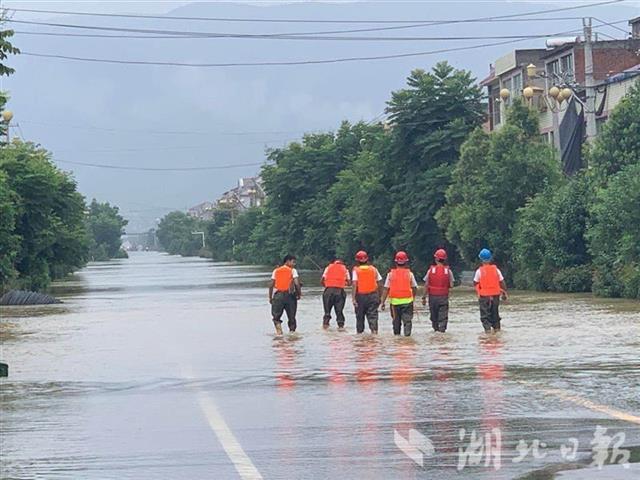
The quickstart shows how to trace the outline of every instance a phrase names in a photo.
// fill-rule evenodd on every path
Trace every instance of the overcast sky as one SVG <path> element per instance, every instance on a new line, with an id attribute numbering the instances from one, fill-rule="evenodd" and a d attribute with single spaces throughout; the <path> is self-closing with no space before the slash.
<path id="1" fill-rule="evenodd" d="M 257 174 L 266 149 L 300 138 L 302 132 L 335 129 L 341 120 L 370 120 L 381 115 L 392 90 L 401 88 L 412 68 L 429 68 L 439 60 L 449 60 L 454 66 L 471 70 L 479 78 L 486 76 L 490 62 L 514 48 L 544 48 L 544 39 L 533 40 L 466 51 L 379 61 L 275 67 L 198 68 L 94 63 L 22 55 L 9 59 L 17 74 L 3 81 L 2 88 L 9 90 L 19 134 L 50 149 L 62 169 L 73 172 L 84 195 L 117 204 L 132 221 L 131 230 L 150 228 L 154 219 L 172 209 L 182 209 L 205 200 L 212 200 L 236 184 L 238 177 Z M 14 44 L 27 53 L 129 61 L 164 61 L 178 63 L 212 63 L 311 60 L 421 52 L 497 41 L 403 41 L 389 42 L 228 39 L 127 39 L 45 36 L 32 33 L 123 35 L 109 30 L 89 30 L 14 23 Z M 90 12 L 219 17 L 325 19 L 426 19 L 475 18 L 571 6 L 590 2 L 456 2 L 452 9 L 452 2 L 271 2 L 199 3 L 178 1 L 118 2 L 47 2 L 3 1 L 4 7 Z M 77 16 L 15 12 L 13 20 L 71 24 L 104 28 L 154 29 L 247 34 L 339 30 L 380 26 L 351 24 L 268 24 Z M 552 34 L 581 28 L 580 20 L 556 20 L 560 17 L 591 15 L 607 22 L 620 21 L 640 15 L 640 1 L 627 1 L 620 4 L 539 16 L 555 20 L 512 23 L 481 23 L 393 30 L 351 35 L 430 36 Z M 83 166 L 76 163 L 152 168 L 249 165 L 213 171 L 163 172 L 117 170 Z M 624 22 L 598 29 L 604 34 L 621 38 L 628 27 Z"/>

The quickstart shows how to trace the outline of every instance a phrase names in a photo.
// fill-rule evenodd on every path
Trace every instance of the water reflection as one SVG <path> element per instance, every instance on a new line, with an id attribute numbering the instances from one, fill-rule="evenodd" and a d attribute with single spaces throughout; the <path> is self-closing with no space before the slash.
<path id="1" fill-rule="evenodd" d="M 502 469 L 501 460 L 504 454 L 503 447 L 503 419 L 504 397 L 504 365 L 502 357 L 503 342 L 501 338 L 502 333 L 497 334 L 481 335 L 479 343 L 480 349 L 480 362 L 476 368 L 479 380 L 482 399 L 482 412 L 481 421 L 484 438 L 485 466 L 498 470 Z"/>
<path id="2" fill-rule="evenodd" d="M 302 346 L 301 337 L 295 334 L 274 338 L 272 345 L 275 356 L 274 371 L 277 387 L 281 390 L 292 390 L 296 385 L 296 374 L 300 369 L 299 361 L 302 351 Z"/>

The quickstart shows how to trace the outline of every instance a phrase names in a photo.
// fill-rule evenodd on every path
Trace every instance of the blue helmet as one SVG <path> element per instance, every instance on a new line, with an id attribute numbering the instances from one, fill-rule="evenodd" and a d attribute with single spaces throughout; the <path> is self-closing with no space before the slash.
<path id="1" fill-rule="evenodd" d="M 478 257 L 479 257 L 480 260 L 485 261 L 490 261 L 492 258 L 492 254 L 490 250 L 486 248 L 483 248 L 479 253 Z"/>

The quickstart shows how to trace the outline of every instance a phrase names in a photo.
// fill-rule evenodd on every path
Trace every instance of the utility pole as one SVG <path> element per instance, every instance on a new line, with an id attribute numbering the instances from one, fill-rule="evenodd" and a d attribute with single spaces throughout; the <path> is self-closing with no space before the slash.
<path id="1" fill-rule="evenodd" d="M 586 97 L 585 108 L 586 136 L 587 142 L 593 141 L 597 134 L 596 116 L 595 107 L 595 87 L 593 57 L 592 36 L 592 17 L 583 18 L 584 44 L 584 65 L 585 85 Z"/>

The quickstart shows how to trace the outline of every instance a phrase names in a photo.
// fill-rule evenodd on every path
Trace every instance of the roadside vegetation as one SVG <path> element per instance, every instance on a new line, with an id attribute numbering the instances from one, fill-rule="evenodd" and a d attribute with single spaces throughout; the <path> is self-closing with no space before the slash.
<path id="1" fill-rule="evenodd" d="M 161 245 L 171 254 L 204 255 L 217 259 L 272 265 L 290 251 L 309 266 L 323 265 L 335 255 L 350 259 L 356 251 L 364 247 L 381 267 L 389 266 L 394 250 L 408 250 L 415 270 L 423 271 L 436 248 L 447 248 L 455 270 L 473 267 L 478 249 L 485 246 L 492 248 L 511 285 L 526 289 L 561 292 L 591 292 L 605 296 L 640 297 L 640 86 L 636 86 L 618 106 L 593 145 L 585 151 L 588 167 L 571 178 L 564 176 L 556 152 L 539 138 L 537 113 L 517 100 L 510 108 L 505 127 L 489 135 L 480 128 L 485 117 L 481 91 L 468 71 L 458 70 L 443 62 L 429 72 L 414 70 L 408 78 L 406 87 L 391 94 L 386 111 L 390 123 L 342 123 L 335 132 L 309 134 L 285 147 L 268 151 L 268 161 L 261 174 L 267 198 L 265 206 L 240 212 L 218 211 L 214 220 L 205 222 L 174 212 L 164 218 L 158 233 Z M 204 253 L 194 230 L 206 231 L 207 247 Z"/>

